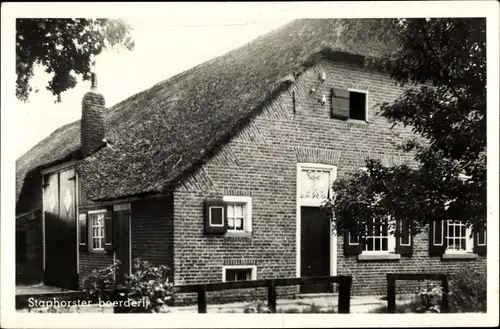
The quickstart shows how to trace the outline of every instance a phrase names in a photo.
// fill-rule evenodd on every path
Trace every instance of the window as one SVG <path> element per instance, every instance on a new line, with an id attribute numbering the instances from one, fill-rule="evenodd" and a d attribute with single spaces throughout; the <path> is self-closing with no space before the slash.
<path id="1" fill-rule="evenodd" d="M 210 209 L 209 216 L 209 220 L 210 226 L 220 227 L 224 226 L 224 207 L 220 206 L 211 206 Z"/>
<path id="2" fill-rule="evenodd" d="M 461 252 L 472 252 L 472 241 L 470 229 L 466 227 L 466 225 L 459 221 L 453 220 L 449 220 L 447 223 L 447 231 L 446 240 L 447 246 L 446 253 Z"/>
<path id="3" fill-rule="evenodd" d="M 365 234 L 362 240 L 362 253 L 385 253 L 394 252 L 394 236 L 389 233 L 388 226 L 388 221 L 382 222 L 382 223 L 375 220 L 367 225 Z"/>
<path id="4" fill-rule="evenodd" d="M 26 232 L 22 231 L 16 231 L 16 261 L 21 261 L 21 262 L 26 260 Z"/>
<path id="5" fill-rule="evenodd" d="M 89 213 L 90 222 L 91 226 L 91 242 L 92 250 L 104 250 L 105 242 L 105 236 L 104 221 L 105 211 L 94 213 Z"/>
<path id="6" fill-rule="evenodd" d="M 251 197 L 235 196 L 225 196 L 222 200 L 226 203 L 227 211 L 227 233 L 250 233 L 252 229 L 252 223 L 251 225 L 252 217 L 251 211 L 252 207 Z"/>
<path id="7" fill-rule="evenodd" d="M 248 281 L 251 280 L 256 280 L 256 266 L 227 266 L 223 268 L 223 282 Z"/>
<path id="8" fill-rule="evenodd" d="M 366 101 L 367 95 L 365 92 L 349 91 L 349 119 L 366 121 Z"/>

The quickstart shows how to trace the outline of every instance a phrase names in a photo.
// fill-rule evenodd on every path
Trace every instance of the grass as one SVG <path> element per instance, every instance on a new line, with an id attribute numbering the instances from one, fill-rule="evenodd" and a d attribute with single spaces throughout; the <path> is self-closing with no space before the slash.
<path id="1" fill-rule="evenodd" d="M 418 301 L 414 300 L 408 302 L 397 305 L 396 306 L 396 313 L 417 313 L 416 311 L 417 307 L 421 304 Z M 370 313 L 388 313 L 387 305 L 383 305 L 370 311 Z"/>

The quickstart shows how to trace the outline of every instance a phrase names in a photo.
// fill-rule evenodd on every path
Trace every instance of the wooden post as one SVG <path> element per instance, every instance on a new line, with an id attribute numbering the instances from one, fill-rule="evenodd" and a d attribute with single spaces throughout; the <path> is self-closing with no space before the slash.
<path id="1" fill-rule="evenodd" d="M 348 276 L 342 276 L 344 277 L 340 277 L 339 285 L 338 306 L 338 313 L 350 313 L 350 296 L 352 280 L 352 277 Z"/>
<path id="2" fill-rule="evenodd" d="M 113 293 L 113 299 L 112 297 L 113 302 L 117 302 L 116 306 L 114 306 L 113 311 L 115 313 L 130 313 L 130 307 L 125 306 L 125 304 L 124 304 L 127 299 L 127 291 L 123 289 L 117 287 Z"/>
<path id="3" fill-rule="evenodd" d="M 444 275 L 441 281 L 443 291 L 442 298 L 441 309 L 441 313 L 448 313 L 449 311 L 449 292 L 448 279 L 447 275 Z"/>
<path id="4" fill-rule="evenodd" d="M 387 307 L 388 313 L 395 313 L 396 311 L 396 292 L 395 285 L 396 281 L 394 276 L 390 274 L 387 274 L 387 303 L 388 301 Z"/>
<path id="5" fill-rule="evenodd" d="M 275 280 L 268 280 L 268 285 L 267 283 L 268 289 L 268 306 L 269 310 L 273 313 L 276 313 L 276 287 L 274 281 Z"/>
<path id="6" fill-rule="evenodd" d="M 198 287 L 198 296 L 197 300 L 198 304 L 198 313 L 207 313 L 207 308 L 206 293 L 206 289 L 205 285 L 201 285 L 199 286 Z"/>

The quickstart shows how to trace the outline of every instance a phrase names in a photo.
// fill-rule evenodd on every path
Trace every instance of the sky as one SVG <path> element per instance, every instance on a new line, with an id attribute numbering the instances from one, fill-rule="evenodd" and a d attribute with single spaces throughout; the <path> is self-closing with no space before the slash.
<path id="1" fill-rule="evenodd" d="M 172 13 L 166 18 L 128 18 L 124 19 L 132 28 L 131 34 L 136 46 L 133 51 L 123 50 L 106 50 L 96 57 L 96 65 L 94 69 L 97 75 L 98 89 L 105 96 L 107 108 L 111 106 L 174 75 L 234 49 L 290 21 L 291 17 L 279 17 L 287 8 L 277 8 L 254 9 L 253 13 L 247 13 L 244 18 L 220 18 L 180 17 L 172 19 Z M 45 87 L 52 76 L 44 72 L 43 67 L 36 67 L 33 84 L 39 91 L 31 95 L 28 104 L 17 100 L 16 109 L 18 123 L 23 132 L 18 138 L 15 149 L 16 158 L 21 156 L 37 143 L 61 126 L 79 119 L 81 115 L 81 97 L 90 89 L 90 82 L 79 79 L 76 87 L 63 93 L 61 103 L 54 103 L 55 98 Z"/>

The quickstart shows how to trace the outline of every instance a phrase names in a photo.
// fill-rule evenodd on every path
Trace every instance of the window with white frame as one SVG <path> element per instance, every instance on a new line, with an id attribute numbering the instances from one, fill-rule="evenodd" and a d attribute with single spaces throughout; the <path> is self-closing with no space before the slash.
<path id="1" fill-rule="evenodd" d="M 461 252 L 471 252 L 473 247 L 473 241 L 472 241 L 470 228 L 468 228 L 463 222 L 455 220 L 447 220 L 447 231 L 446 238 L 447 246 L 446 253 Z"/>
<path id="2" fill-rule="evenodd" d="M 395 243 L 394 236 L 389 233 L 389 219 L 382 222 L 375 220 L 367 224 L 364 236 L 362 238 L 362 253 L 384 253 L 393 252 Z"/>
<path id="3" fill-rule="evenodd" d="M 241 196 L 225 196 L 222 200 L 226 203 L 227 213 L 227 233 L 250 233 L 252 230 L 252 202 L 251 197 Z"/>
<path id="4" fill-rule="evenodd" d="M 223 269 L 223 273 L 222 278 L 223 282 L 230 282 L 243 281 L 256 280 L 256 266 L 224 266 Z"/>
<path id="5" fill-rule="evenodd" d="M 104 212 L 90 213 L 89 212 L 89 216 L 91 228 L 90 232 L 91 234 L 92 250 L 104 250 L 105 243 L 105 239 L 104 218 L 105 212 Z"/>
<path id="6" fill-rule="evenodd" d="M 368 223 L 366 229 L 365 234 L 361 241 L 362 243 L 362 253 L 387 253 L 395 251 L 395 236 L 389 233 L 389 228 L 390 216 L 385 221 L 381 222 L 374 219 L 371 223 Z M 360 167 L 359 170 L 366 172 L 368 171 L 367 167 Z"/>

